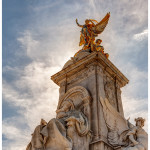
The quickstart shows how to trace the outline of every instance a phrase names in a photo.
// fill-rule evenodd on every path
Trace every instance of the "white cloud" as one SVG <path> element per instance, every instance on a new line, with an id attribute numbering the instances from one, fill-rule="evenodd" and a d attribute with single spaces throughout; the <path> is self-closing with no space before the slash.
<path id="1" fill-rule="evenodd" d="M 35 61 L 41 61 L 45 63 L 49 63 L 49 66 L 56 66 L 60 65 L 61 68 L 65 62 L 71 57 L 74 55 L 75 51 L 76 48 L 77 50 L 77 46 L 75 48 L 74 46 L 75 44 L 73 43 L 77 43 L 76 45 L 78 45 L 78 41 L 77 40 L 79 39 L 74 40 L 71 33 L 70 25 L 66 26 L 61 25 L 63 26 L 59 27 L 60 26 L 55 27 L 50 27 L 46 28 L 44 27 L 40 27 L 40 31 L 38 35 L 35 30 L 27 30 L 22 33 L 22 36 L 17 39 L 20 43 L 23 50 L 25 50 L 28 57 Z M 58 35 L 56 34 L 61 33 Z M 41 35 L 42 37 L 42 38 L 40 37 Z M 58 54 L 59 52 L 59 56 Z M 65 56 L 64 54 L 65 52 Z"/>
<path id="2" fill-rule="evenodd" d="M 122 68 L 120 69 L 124 71 L 122 72 L 126 74 L 128 79 L 129 79 L 129 83 L 122 89 L 122 93 L 127 96 L 133 99 L 134 98 L 141 98 L 147 96 L 148 80 L 148 75 L 147 71 L 144 71 L 140 70 L 134 65 L 130 62 L 128 63 L 124 66 L 120 67 Z"/>
<path id="3" fill-rule="evenodd" d="M 145 98 L 145 95 L 147 95 L 147 86 L 146 84 L 148 80 L 148 75 L 146 71 L 141 71 L 136 67 L 132 64 L 131 63 L 127 63 L 123 68 L 124 72 L 128 75 L 128 77 L 130 80 L 128 84 L 123 88 L 122 89 L 122 100 L 124 109 L 124 113 L 127 120 L 128 117 L 130 117 L 130 121 L 134 124 L 135 124 L 134 119 L 138 117 L 142 117 L 146 119 L 145 125 L 144 128 L 147 132 L 148 130 L 148 106 L 147 108 L 148 102 L 148 98 Z"/>
<path id="4" fill-rule="evenodd" d="M 4 149 L 10 148 L 17 148 L 19 150 L 27 145 L 30 140 L 31 136 L 30 135 L 33 131 L 36 126 L 40 123 L 40 119 L 42 118 L 48 121 L 52 118 L 55 117 L 55 111 L 57 106 L 58 100 L 58 92 L 59 94 L 58 86 L 53 83 L 50 79 L 50 76 L 56 72 L 61 68 L 57 67 L 47 67 L 44 63 L 36 62 L 32 62 L 31 64 L 27 65 L 23 71 L 23 76 L 19 76 L 21 77 L 11 85 L 5 81 L 3 83 L 3 98 L 9 103 L 13 106 L 13 105 L 19 107 L 18 111 L 20 115 L 21 116 L 4 119 L 3 124 L 3 134 L 9 141 L 13 141 L 9 144 L 7 144 L 7 148 L 4 145 Z M 29 128 L 21 128 L 25 126 Z M 13 88 L 18 86 L 18 89 Z M 24 92 L 28 90 L 27 94 Z"/>
<path id="5" fill-rule="evenodd" d="M 140 33 L 135 34 L 133 37 L 134 39 L 138 41 L 143 41 L 141 40 L 147 39 L 148 35 L 148 29 L 145 30 Z"/>
<path id="6" fill-rule="evenodd" d="M 29 142 L 29 138 L 31 138 L 31 134 L 29 130 L 24 129 L 23 131 L 22 128 L 22 127 L 17 124 L 20 124 L 20 121 L 24 122 L 24 118 L 13 117 L 11 118 L 5 119 L 3 122 L 2 130 L 2 134 L 3 134 L 5 138 L 9 139 L 9 144 L 8 141 L 3 141 L 3 145 L 6 145 L 4 146 L 3 147 L 4 150 L 9 150 L 7 149 L 11 150 L 15 149 L 18 150 L 25 149 L 28 142 Z"/>
<path id="7" fill-rule="evenodd" d="M 23 48 L 25 48 L 28 56 L 29 56 L 31 55 L 31 51 L 38 49 L 39 45 L 40 47 L 39 43 L 40 45 L 39 41 L 32 39 L 31 34 L 31 32 L 27 31 L 26 31 L 22 34 L 24 34 L 23 37 L 18 38 L 18 41 L 22 43 Z M 36 52 L 37 51 L 34 51 L 34 55 Z M 32 57 L 34 56 L 31 56 L 31 58 Z"/>
<path id="8" fill-rule="evenodd" d="M 48 12 L 54 7 L 58 6 L 58 2 L 52 3 L 52 5 L 45 5 L 41 3 L 37 7 L 33 7 L 33 16 L 29 26 L 26 30 L 22 31 L 20 35 L 17 39 L 20 45 L 20 52 L 25 51 L 27 56 L 33 61 L 28 64 L 21 71 L 18 67 L 13 68 L 9 66 L 4 66 L 3 71 L 9 73 L 10 71 L 14 74 L 17 74 L 18 79 L 13 81 L 10 83 L 6 80 L 3 81 L 3 95 L 5 100 L 10 104 L 17 107 L 20 116 L 4 118 L 3 125 L 3 134 L 7 139 L 6 144 L 4 141 L 4 149 L 15 150 L 25 149 L 26 146 L 30 140 L 31 136 L 29 135 L 34 131 L 35 126 L 39 124 L 41 117 L 48 121 L 55 116 L 55 111 L 57 106 L 59 94 L 58 86 L 53 83 L 50 79 L 50 76 L 60 70 L 68 59 L 74 55 L 81 47 L 78 46 L 80 33 L 81 28 L 77 27 L 75 23 L 75 18 L 79 18 L 82 24 L 86 18 L 91 18 L 99 21 L 106 13 L 110 11 L 111 15 L 109 23 L 104 32 L 99 36 L 103 41 L 102 45 L 104 46 L 106 52 L 110 53 L 110 60 L 122 70 L 130 79 L 130 83 L 123 90 L 123 100 L 125 115 L 126 117 L 130 116 L 132 122 L 135 117 L 141 115 L 147 119 L 147 99 L 141 98 L 137 98 L 136 95 L 139 91 L 139 89 L 147 79 L 147 71 L 139 71 L 136 65 L 128 62 L 128 58 L 124 58 L 127 60 L 127 64 L 121 64 L 121 58 L 115 59 L 123 53 L 126 47 L 126 52 L 132 50 L 127 48 L 128 47 L 135 44 L 129 35 L 133 35 L 133 30 L 139 31 L 139 27 L 145 27 L 145 21 L 147 16 L 145 16 L 147 10 L 145 8 L 146 3 L 132 1 L 114 1 L 110 3 L 94 0 L 89 0 L 88 3 L 80 3 L 76 2 L 75 5 L 71 6 L 69 4 L 61 5 L 63 9 L 57 10 L 58 14 L 54 15 Z M 142 32 L 133 36 L 137 40 L 147 38 L 147 29 Z M 147 123 L 146 121 L 145 129 L 147 130 Z M 22 130 L 22 126 L 26 126 L 26 128 Z M 120 62 L 116 61 L 120 59 Z M 144 88 L 140 90 L 144 90 Z"/>
<path id="9" fill-rule="evenodd" d="M 146 119 L 145 126 L 143 127 L 148 133 L 148 117 L 147 106 L 146 108 L 144 107 L 148 105 L 148 100 L 146 99 L 135 99 L 130 97 L 126 97 L 123 95 L 122 94 L 122 99 L 123 103 L 124 111 L 125 118 L 128 119 L 130 116 L 130 122 L 133 124 L 135 124 L 134 119 L 138 117 L 142 117 Z"/>

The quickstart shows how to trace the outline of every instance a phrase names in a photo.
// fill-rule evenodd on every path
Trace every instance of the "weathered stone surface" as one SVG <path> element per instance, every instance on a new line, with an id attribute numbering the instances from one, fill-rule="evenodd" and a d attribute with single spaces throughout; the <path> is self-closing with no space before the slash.
<path id="1" fill-rule="evenodd" d="M 77 61 L 75 61 L 71 66 L 70 64 L 67 68 L 63 69 L 59 72 L 51 77 L 54 82 L 60 86 L 60 98 L 70 89 L 76 86 L 82 86 L 88 90 L 93 100 L 92 99 L 91 108 L 91 117 L 92 115 L 91 129 L 93 132 L 93 140 L 97 140 L 101 138 L 107 142 L 107 134 L 108 130 L 105 123 L 103 115 L 101 103 L 100 105 L 99 100 L 99 96 L 102 96 L 103 98 L 107 97 L 116 110 L 123 115 L 123 110 L 120 92 L 120 87 L 122 87 L 126 84 L 128 83 L 128 79 L 107 59 L 99 52 L 94 52 L 89 55 L 86 55 Z M 118 85 L 119 89 L 116 87 Z M 117 81 L 117 85 L 116 84 Z"/>
<path id="2" fill-rule="evenodd" d="M 137 118 L 135 126 L 125 119 L 123 109 L 121 97 L 121 87 L 125 86 L 129 81 L 101 52 L 94 52 L 90 53 L 86 52 L 82 52 L 77 54 L 77 56 L 68 61 L 64 66 L 62 70 L 51 77 L 52 80 L 60 87 L 59 92 L 59 100 L 56 112 L 57 113 L 56 118 L 51 119 L 48 123 L 44 123 L 44 126 L 41 124 L 37 126 L 33 134 L 31 141 L 28 146 L 26 150 L 38 150 L 36 149 L 45 150 L 99 150 L 97 149 L 106 150 L 114 150 L 112 149 L 121 150 L 121 149 L 128 150 L 147 150 L 147 133 L 141 128 L 144 124 L 144 119 L 140 118 Z"/>
<path id="3" fill-rule="evenodd" d="M 106 124 L 109 130 L 108 133 L 108 142 L 114 147 L 116 147 L 121 146 L 123 150 L 147 150 L 148 148 L 148 135 L 142 127 L 144 126 L 145 119 L 144 119 L 141 117 L 136 118 L 135 120 L 136 124 L 135 126 L 133 125 L 121 115 L 116 111 L 107 98 L 103 99 L 104 98 L 100 97 L 100 101 L 103 107 L 103 111 L 105 120 L 106 120 Z"/>

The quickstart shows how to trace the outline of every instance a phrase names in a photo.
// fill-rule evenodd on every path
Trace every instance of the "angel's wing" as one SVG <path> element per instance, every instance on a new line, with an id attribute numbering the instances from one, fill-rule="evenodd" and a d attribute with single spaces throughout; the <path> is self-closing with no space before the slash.
<path id="1" fill-rule="evenodd" d="M 127 120 L 128 124 L 128 126 L 130 129 L 134 127 L 136 126 L 134 125 L 133 124 L 128 121 L 130 120 Z"/>
<path id="2" fill-rule="evenodd" d="M 99 34 L 103 32 L 105 28 L 108 23 L 109 17 L 110 17 L 110 13 L 107 13 L 105 17 L 97 24 L 93 27 L 92 26 L 92 30 L 95 34 Z"/>
<path id="3" fill-rule="evenodd" d="M 102 105 L 103 109 L 104 118 L 106 122 L 106 124 L 109 130 L 108 135 L 108 139 L 109 143 L 113 145 L 114 146 L 116 146 L 123 145 L 122 134 L 124 135 L 129 129 L 128 124 L 126 119 L 121 116 L 109 102 L 107 98 L 103 99 L 102 97 L 100 97 L 100 101 Z"/>

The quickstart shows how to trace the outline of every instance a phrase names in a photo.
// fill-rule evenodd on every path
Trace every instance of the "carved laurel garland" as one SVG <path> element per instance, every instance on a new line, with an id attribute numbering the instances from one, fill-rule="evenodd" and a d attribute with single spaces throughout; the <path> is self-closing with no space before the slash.
<path id="1" fill-rule="evenodd" d="M 71 97 L 73 94 L 78 93 L 82 95 L 82 99 L 84 102 L 85 103 L 89 103 L 91 101 L 91 97 L 89 93 L 84 87 L 80 86 L 76 86 L 70 89 L 63 95 L 59 101 L 57 108 L 58 109 L 59 109 L 63 101 Z"/>

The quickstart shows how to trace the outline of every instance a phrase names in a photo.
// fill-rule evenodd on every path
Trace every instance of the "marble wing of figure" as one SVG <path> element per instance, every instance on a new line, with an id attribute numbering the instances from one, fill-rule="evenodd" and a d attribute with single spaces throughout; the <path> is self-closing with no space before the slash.
<path id="1" fill-rule="evenodd" d="M 108 140 L 111 145 L 116 146 L 122 145 L 126 145 L 126 142 L 123 141 L 123 138 L 125 134 L 126 134 L 128 130 L 129 131 L 128 123 L 126 119 L 119 114 L 113 106 L 109 103 L 108 99 L 104 99 L 101 97 L 100 96 L 100 101 L 102 105 L 103 109 L 104 119 L 105 117 L 106 124 L 109 130 L 108 131 Z"/>
<path id="2" fill-rule="evenodd" d="M 105 17 L 98 23 L 93 27 L 92 26 L 92 31 L 96 34 L 98 35 L 99 34 L 103 32 L 105 28 L 108 23 L 110 17 L 110 13 L 107 13 Z"/>

